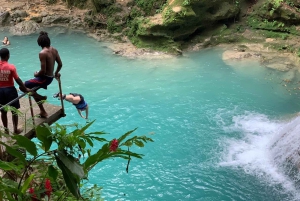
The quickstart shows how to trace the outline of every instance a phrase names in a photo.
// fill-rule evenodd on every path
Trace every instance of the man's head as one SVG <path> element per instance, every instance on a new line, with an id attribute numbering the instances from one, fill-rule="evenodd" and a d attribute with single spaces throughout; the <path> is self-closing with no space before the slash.
<path id="1" fill-rule="evenodd" d="M 49 36 L 48 38 L 48 33 L 43 31 L 41 31 L 39 36 L 37 40 L 38 45 L 42 47 L 42 48 L 46 47 L 50 47 L 51 43 Z"/>
<path id="2" fill-rule="evenodd" d="M 0 56 L 2 61 L 8 61 L 8 60 L 10 56 L 9 50 L 6 48 L 2 48 L 0 51 Z"/>

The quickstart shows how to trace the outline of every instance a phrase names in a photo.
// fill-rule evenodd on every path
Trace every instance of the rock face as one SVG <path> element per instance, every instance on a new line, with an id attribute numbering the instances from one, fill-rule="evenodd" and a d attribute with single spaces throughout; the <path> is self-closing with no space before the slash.
<path id="1" fill-rule="evenodd" d="M 40 25 L 37 23 L 31 20 L 27 21 L 24 21 L 17 24 L 9 29 L 10 32 L 14 35 L 28 35 L 34 33 L 40 29 Z"/>
<path id="2" fill-rule="evenodd" d="M 7 11 L 3 11 L 1 12 L 0 13 L 0 27 L 3 26 L 7 26 L 9 24 L 10 18 L 10 13 Z"/>
<path id="3" fill-rule="evenodd" d="M 188 1 L 186 0 L 182 0 L 178 1 L 170 1 L 169 3 L 160 14 L 157 14 L 144 20 L 144 22 L 139 24 L 139 27 L 137 31 L 138 35 L 143 36 L 159 36 L 176 39 L 183 39 L 188 37 L 193 34 L 199 29 L 203 29 L 208 26 L 221 22 L 225 23 L 231 19 L 238 16 L 239 12 L 239 8 L 237 5 L 233 4 L 231 0 L 218 1 L 213 1 L 201 0 L 203 1 L 193 0 Z"/>

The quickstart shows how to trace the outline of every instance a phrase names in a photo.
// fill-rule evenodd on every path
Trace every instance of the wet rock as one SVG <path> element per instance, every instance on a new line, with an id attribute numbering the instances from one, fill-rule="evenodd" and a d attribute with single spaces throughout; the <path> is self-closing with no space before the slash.
<path id="1" fill-rule="evenodd" d="M 14 35 L 28 35 L 34 33 L 40 29 L 40 28 L 39 24 L 31 20 L 27 21 L 24 21 L 17 24 L 9 29 L 10 33 Z"/>

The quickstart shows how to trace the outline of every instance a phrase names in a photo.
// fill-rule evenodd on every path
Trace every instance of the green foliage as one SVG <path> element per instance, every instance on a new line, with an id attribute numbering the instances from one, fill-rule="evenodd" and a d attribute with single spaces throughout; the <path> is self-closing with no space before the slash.
<path id="1" fill-rule="evenodd" d="M 116 22 L 118 18 L 116 17 L 110 17 L 109 19 L 108 17 L 107 24 L 107 28 L 110 33 L 114 33 L 121 32 L 122 30 L 122 25 L 118 25 Z"/>
<path id="2" fill-rule="evenodd" d="M 152 15 L 159 9 L 168 1 L 165 0 L 134 0 L 136 6 L 138 6 L 145 14 L 146 15 Z"/>
<path id="3" fill-rule="evenodd" d="M 297 51 L 297 56 L 300 57 L 300 47 Z"/>
<path id="4" fill-rule="evenodd" d="M 190 0 L 184 0 L 182 3 L 183 7 L 184 6 L 190 5 Z"/>
<path id="5" fill-rule="evenodd" d="M 126 171 L 128 171 L 130 161 L 134 158 L 142 158 L 144 155 L 130 151 L 131 146 L 143 147 L 148 142 L 153 142 L 153 140 L 145 135 L 130 137 L 136 129 L 129 131 L 112 141 L 103 137 L 106 133 L 102 131 L 96 132 L 86 132 L 94 122 L 93 121 L 80 128 L 77 124 L 70 126 L 56 124 L 53 126 L 44 125 L 36 127 L 36 134 L 38 142 L 34 143 L 23 136 L 13 136 L 10 144 L 0 142 L 6 148 L 6 152 L 15 158 L 10 161 L 0 161 L 0 169 L 14 176 L 10 179 L 0 178 L 0 195 L 6 200 L 31 200 L 32 195 L 37 197 L 35 198 L 41 199 L 48 196 L 46 187 L 43 184 L 46 180 L 51 181 L 51 200 L 73 200 L 77 199 L 88 200 L 102 200 L 100 197 L 100 188 L 96 185 L 83 191 L 79 190 L 82 185 L 88 178 L 89 171 L 102 161 L 113 158 L 121 158 L 128 161 Z M 92 151 L 95 143 L 99 147 L 99 142 L 104 145 L 93 154 Z M 18 151 L 23 147 L 30 154 L 26 157 Z M 34 191 L 34 193 L 29 193 L 29 189 Z M 7 137 L 9 135 L 1 134 Z M 82 196 L 80 192 L 84 192 Z M 67 130 L 72 129 L 72 131 Z"/>

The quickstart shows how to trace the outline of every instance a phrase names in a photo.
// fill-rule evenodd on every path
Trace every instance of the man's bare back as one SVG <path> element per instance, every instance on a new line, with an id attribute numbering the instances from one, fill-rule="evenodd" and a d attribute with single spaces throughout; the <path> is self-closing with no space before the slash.
<path id="1" fill-rule="evenodd" d="M 60 76 L 59 71 L 61 70 L 62 66 L 62 62 L 59 55 L 58 51 L 53 47 L 51 47 L 51 42 L 47 32 L 41 31 L 39 37 L 37 41 L 38 45 L 42 47 L 42 49 L 39 54 L 40 64 L 40 70 L 34 73 L 34 78 L 25 82 L 26 87 L 31 89 L 35 87 L 41 87 L 47 90 L 47 86 L 52 82 L 54 77 L 59 78 Z M 47 117 L 47 114 L 48 115 L 43 106 L 43 100 L 46 100 L 47 96 L 42 96 L 37 93 L 33 93 L 32 95 L 37 103 L 40 109 L 40 116 L 43 117 Z M 57 63 L 57 67 L 55 72 L 53 76 L 53 74 L 55 65 L 55 61 Z"/>
<path id="2" fill-rule="evenodd" d="M 35 73 L 34 76 L 36 77 L 45 75 L 51 77 L 53 77 L 55 62 L 56 61 L 58 65 L 57 70 L 59 71 L 62 65 L 62 63 L 59 55 L 57 50 L 53 47 L 49 46 L 51 47 L 44 47 L 40 53 L 39 52 L 39 57 L 41 65 L 41 70 Z M 56 72 L 54 77 L 58 77 L 58 72 Z"/>

